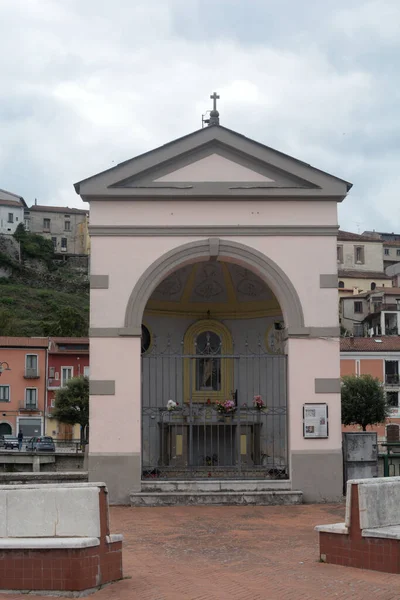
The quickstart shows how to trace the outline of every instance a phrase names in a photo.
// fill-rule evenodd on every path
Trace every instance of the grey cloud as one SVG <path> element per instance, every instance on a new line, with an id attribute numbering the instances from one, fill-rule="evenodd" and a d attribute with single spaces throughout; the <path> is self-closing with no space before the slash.
<path id="1" fill-rule="evenodd" d="M 279 0 L 251 0 L 197 0 L 109 1 L 89 0 L 2 0 L 0 7 L 0 50 L 7 59 L 2 65 L 2 86 L 0 90 L 0 125 L 2 133 L 0 152 L 0 186 L 21 194 L 31 203 L 37 196 L 41 202 L 76 205 L 81 203 L 73 190 L 72 183 L 200 127 L 201 114 L 210 107 L 209 93 L 220 91 L 221 124 L 353 182 L 354 188 L 339 210 L 341 226 L 355 230 L 359 221 L 365 229 L 400 229 L 397 201 L 400 125 L 397 118 L 399 95 L 397 88 L 400 37 L 395 34 L 400 8 L 398 0 L 335 0 Z"/>

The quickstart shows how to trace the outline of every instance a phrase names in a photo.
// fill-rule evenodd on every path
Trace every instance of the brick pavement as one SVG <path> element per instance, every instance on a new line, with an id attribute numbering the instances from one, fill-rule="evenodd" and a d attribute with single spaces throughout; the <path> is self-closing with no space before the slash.
<path id="1" fill-rule="evenodd" d="M 93 600 L 338 600 L 400 600 L 400 576 L 318 563 L 317 534 L 312 530 L 315 525 L 343 520 L 345 508 L 341 505 L 304 505 L 288 507 L 205 507 L 143 508 L 112 507 L 111 512 L 112 532 L 124 532 L 124 568 L 126 579 L 103 589 L 92 596 Z M 0 600 L 22 600 L 20 595 L 0 595 Z"/>

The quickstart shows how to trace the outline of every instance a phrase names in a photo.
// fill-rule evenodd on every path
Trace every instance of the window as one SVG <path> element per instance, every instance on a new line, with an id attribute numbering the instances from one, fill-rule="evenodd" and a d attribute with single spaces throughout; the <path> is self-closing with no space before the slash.
<path id="1" fill-rule="evenodd" d="M 396 391 L 387 391 L 386 393 L 386 397 L 388 405 L 392 408 L 397 408 L 399 407 L 398 400 L 398 392 Z"/>
<path id="2" fill-rule="evenodd" d="M 67 250 L 67 238 L 61 238 L 61 249 L 65 251 Z"/>
<path id="3" fill-rule="evenodd" d="M 55 367 L 49 367 L 49 378 L 52 378 L 52 380 L 55 376 Z"/>
<path id="4" fill-rule="evenodd" d="M 13 223 L 14 221 L 14 217 L 13 213 L 8 213 L 8 223 Z"/>
<path id="5" fill-rule="evenodd" d="M 399 256 L 400 256 L 400 249 L 397 249 L 396 251 L 396 255 Z"/>
<path id="6" fill-rule="evenodd" d="M 37 389 L 35 388 L 26 388 L 25 393 L 25 408 L 30 409 L 36 409 L 37 407 Z"/>
<path id="7" fill-rule="evenodd" d="M 364 332 L 363 327 L 364 326 L 360 323 L 356 323 L 353 325 L 353 329 L 354 337 L 363 337 Z M 358 362 L 359 364 L 359 361 Z"/>
<path id="8" fill-rule="evenodd" d="M 65 221 L 64 226 L 64 230 L 66 231 L 70 231 L 71 229 L 71 222 L 69 221 Z"/>
<path id="9" fill-rule="evenodd" d="M 52 237 L 51 240 L 53 245 L 53 249 L 56 250 L 57 248 L 57 239 L 56 237 Z"/>
<path id="10" fill-rule="evenodd" d="M 24 220 L 24 226 L 26 231 L 29 231 L 30 229 L 30 219 L 28 218 Z"/>
<path id="11" fill-rule="evenodd" d="M 354 313 L 357 313 L 362 314 L 363 312 L 363 306 L 361 301 L 355 301 L 354 304 Z"/>
<path id="12" fill-rule="evenodd" d="M 344 288 L 345 286 L 345 285 L 343 281 L 339 281 L 338 287 L 340 288 Z"/>
<path id="13" fill-rule="evenodd" d="M 390 360 L 385 360 L 385 381 L 386 385 L 399 385 L 399 364 L 397 360 L 396 361 Z"/>
<path id="14" fill-rule="evenodd" d="M 390 250 L 387 248 L 384 249 L 384 254 L 387 255 L 389 255 L 390 254 Z"/>
<path id="15" fill-rule="evenodd" d="M 87 377 L 88 379 L 90 372 L 90 368 L 89 366 L 85 366 L 84 369 L 84 377 Z"/>
<path id="16" fill-rule="evenodd" d="M 43 221 L 43 229 L 46 230 L 50 230 L 50 224 L 51 222 L 49 218 L 44 218 Z"/>
<path id="17" fill-rule="evenodd" d="M 375 282 L 371 282 L 370 288 L 371 290 L 375 290 L 376 288 L 376 284 Z"/>
<path id="18" fill-rule="evenodd" d="M 151 335 L 149 330 L 146 326 L 142 324 L 141 331 L 142 331 L 141 340 L 141 350 L 142 354 L 146 353 L 149 349 L 151 344 Z"/>
<path id="19" fill-rule="evenodd" d="M 62 367 L 61 370 L 61 386 L 63 387 L 73 376 L 73 367 Z"/>
<path id="20" fill-rule="evenodd" d="M 38 376 L 38 356 L 33 354 L 27 354 L 26 357 L 25 366 L 26 364 L 25 372 L 25 376 L 28 377 L 34 377 Z"/>
<path id="21" fill-rule="evenodd" d="M 342 263 L 343 263 L 343 246 L 339 245 L 337 247 L 337 262 Z"/>
<path id="22" fill-rule="evenodd" d="M 0 385 L 0 402 L 9 402 L 10 400 L 10 386 L 8 385 Z"/>
<path id="23" fill-rule="evenodd" d="M 396 299 L 396 306 L 398 311 L 400 311 L 400 299 Z"/>
<path id="24" fill-rule="evenodd" d="M 354 249 L 355 258 L 355 262 L 359 264 L 363 264 L 364 262 L 364 247 L 362 246 L 355 246 Z"/>

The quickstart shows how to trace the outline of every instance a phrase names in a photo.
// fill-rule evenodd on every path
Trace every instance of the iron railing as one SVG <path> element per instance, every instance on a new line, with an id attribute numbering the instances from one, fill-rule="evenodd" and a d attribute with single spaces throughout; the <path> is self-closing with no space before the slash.
<path id="1" fill-rule="evenodd" d="M 142 478 L 195 479 L 209 477 L 231 479 L 273 479 L 288 478 L 287 440 L 286 356 L 266 354 L 260 342 L 254 353 L 245 341 L 242 353 L 222 354 L 219 348 L 196 354 L 186 354 L 172 351 L 170 342 L 161 352 L 155 342 L 150 352 L 142 356 Z M 224 415 L 218 411 L 217 402 L 222 398 L 232 400 L 233 411 Z M 264 406 L 259 409 L 254 406 L 254 396 L 261 396 Z M 171 411 L 166 408 L 169 398 L 176 404 Z"/>

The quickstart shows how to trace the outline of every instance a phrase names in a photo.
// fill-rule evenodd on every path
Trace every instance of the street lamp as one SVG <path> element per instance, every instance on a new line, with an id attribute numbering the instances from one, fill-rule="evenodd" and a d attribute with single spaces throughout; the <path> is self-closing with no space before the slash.
<path id="1" fill-rule="evenodd" d="M 8 363 L 4 361 L 2 362 L 0 362 L 0 377 L 4 370 L 5 371 L 11 371 L 11 368 L 10 368 Z"/>

